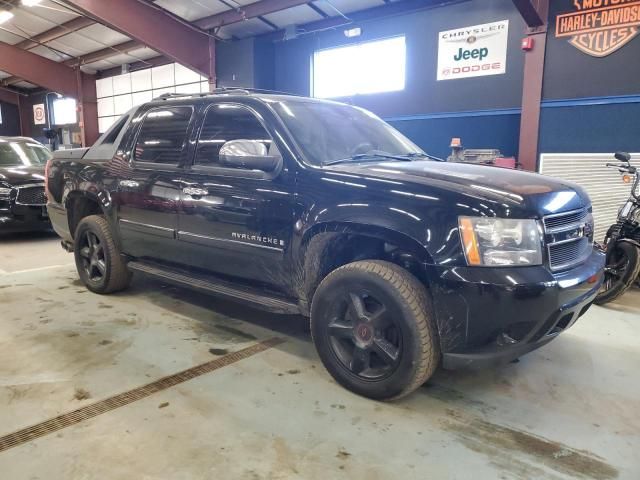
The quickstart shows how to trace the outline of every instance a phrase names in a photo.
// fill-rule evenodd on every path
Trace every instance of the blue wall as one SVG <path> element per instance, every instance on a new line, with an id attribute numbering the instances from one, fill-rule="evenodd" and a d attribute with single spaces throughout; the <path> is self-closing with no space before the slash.
<path id="1" fill-rule="evenodd" d="M 362 36 L 347 40 L 342 29 L 328 30 L 286 41 L 273 42 L 273 75 L 263 75 L 273 79 L 273 88 L 280 91 L 309 95 L 311 82 L 311 58 L 316 50 L 405 34 L 407 46 L 406 87 L 404 91 L 370 95 L 339 99 L 368 109 L 384 118 L 432 154 L 445 157 L 450 153 L 449 145 L 452 137 L 461 137 L 463 145 L 469 148 L 498 148 L 507 156 L 517 155 L 524 56 L 519 47 L 524 29 L 524 22 L 510 0 L 472 0 L 401 15 L 357 23 L 362 27 Z M 497 21 L 509 19 L 509 43 L 506 74 L 500 75 L 442 81 L 436 81 L 437 66 L 438 34 L 441 31 Z M 505 115 L 503 109 L 515 110 Z M 264 63 L 260 68 L 269 68 Z"/>
<path id="2" fill-rule="evenodd" d="M 367 108 L 384 118 L 429 152 L 438 156 L 448 156 L 451 137 L 461 137 L 466 148 L 498 148 L 507 156 L 517 156 L 520 120 L 524 58 L 519 42 L 525 33 L 524 23 L 511 0 L 469 0 L 402 15 L 385 17 L 358 23 L 362 28 L 362 36 L 355 39 L 345 39 L 342 29 L 326 30 L 287 41 L 270 37 L 257 38 L 254 48 L 257 57 L 250 60 L 256 86 L 309 96 L 311 79 L 311 59 L 315 50 L 403 34 L 407 41 L 407 66 L 406 89 L 401 92 L 359 96 L 342 100 Z M 570 45 L 567 38 L 555 38 L 555 17 L 574 10 L 574 0 L 552 0 L 547 42 L 539 143 L 539 153 L 611 152 L 617 150 L 640 151 L 640 36 L 609 56 L 602 58 L 589 56 Z M 506 74 L 502 75 L 436 82 L 438 31 L 509 19 L 509 45 Z"/>
<path id="3" fill-rule="evenodd" d="M 467 112 L 442 116 L 442 115 L 387 118 L 387 121 L 426 151 L 441 158 L 446 158 L 451 152 L 449 145 L 453 137 L 462 136 L 464 146 L 472 148 L 497 148 L 506 156 L 515 156 L 518 150 L 518 144 L 520 125 L 520 112 L 516 109 L 505 111 L 497 111 L 488 113 L 478 112 Z"/>
<path id="4" fill-rule="evenodd" d="M 640 37 L 635 38 L 614 53 L 600 58 L 589 55 L 579 50 L 569 43 L 569 38 L 555 38 L 555 23 L 557 15 L 575 11 L 574 0 L 552 0 L 550 7 L 550 25 L 548 30 L 539 145 L 539 153 L 606 153 L 621 150 L 640 152 Z"/>
<path id="5" fill-rule="evenodd" d="M 606 153 L 618 151 L 640 152 L 640 96 L 635 97 L 613 97 L 597 99 L 557 102 L 550 101 L 543 103 L 539 147 L 541 153 Z"/>

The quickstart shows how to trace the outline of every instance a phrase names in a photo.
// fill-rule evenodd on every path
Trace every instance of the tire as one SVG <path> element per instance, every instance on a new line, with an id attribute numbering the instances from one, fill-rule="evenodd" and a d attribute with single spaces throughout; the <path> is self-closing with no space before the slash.
<path id="1" fill-rule="evenodd" d="M 77 270 L 81 280 L 90 291 L 100 294 L 110 294 L 124 289 L 129 286 L 131 279 L 131 274 L 128 270 L 125 263 L 116 246 L 108 223 L 104 217 L 97 215 L 92 215 L 81 220 L 75 232 L 74 245 L 74 255 Z"/>
<path id="2" fill-rule="evenodd" d="M 638 277 L 640 273 L 640 249 L 632 244 L 627 242 L 621 241 L 612 246 L 612 251 L 607 253 L 607 267 L 610 267 L 611 263 L 616 262 L 621 263 L 626 261 L 626 268 L 621 272 L 617 282 L 610 273 L 605 272 L 605 282 L 594 302 L 598 305 L 602 305 L 613 301 L 619 297 L 631 287 Z"/>
<path id="3" fill-rule="evenodd" d="M 339 384 L 357 394 L 376 400 L 392 400 L 408 395 L 427 381 L 435 371 L 440 359 L 439 341 L 434 324 L 430 299 L 423 285 L 406 270 L 389 262 L 373 260 L 350 263 L 331 272 L 320 284 L 313 298 L 311 312 L 311 333 L 320 358 L 327 370 Z"/>

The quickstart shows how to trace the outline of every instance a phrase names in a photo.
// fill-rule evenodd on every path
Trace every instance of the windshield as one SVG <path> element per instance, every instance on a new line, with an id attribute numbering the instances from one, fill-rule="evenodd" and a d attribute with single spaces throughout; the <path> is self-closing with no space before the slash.
<path id="1" fill-rule="evenodd" d="M 396 130 L 371 113 L 362 109 L 346 105 L 309 101 L 286 100 L 271 104 L 282 119 L 302 150 L 307 160 L 314 165 L 321 165 L 344 160 L 358 161 L 369 155 L 373 157 L 377 155 L 423 155 L 422 150 Z"/>
<path id="2" fill-rule="evenodd" d="M 52 156 L 49 150 L 40 144 L 26 141 L 16 141 L 0 139 L 0 167 L 33 166 L 44 166 L 48 160 Z"/>

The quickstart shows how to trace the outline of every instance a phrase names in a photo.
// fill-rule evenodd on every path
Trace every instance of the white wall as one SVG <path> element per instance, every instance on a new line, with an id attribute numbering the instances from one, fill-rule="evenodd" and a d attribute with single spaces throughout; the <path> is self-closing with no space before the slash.
<path id="1" fill-rule="evenodd" d="M 98 112 L 99 132 L 103 133 L 123 114 L 134 106 L 147 102 L 164 93 L 196 93 L 207 92 L 209 88 L 206 78 L 179 64 L 173 63 L 156 67 L 97 80 L 96 85 L 98 102 L 97 107 Z"/>

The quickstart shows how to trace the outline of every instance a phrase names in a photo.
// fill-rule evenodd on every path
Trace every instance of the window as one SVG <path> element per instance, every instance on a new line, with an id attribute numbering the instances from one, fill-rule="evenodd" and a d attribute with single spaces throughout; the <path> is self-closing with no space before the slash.
<path id="1" fill-rule="evenodd" d="M 359 94 L 368 94 L 403 90 L 405 86 L 406 48 L 405 36 L 322 50 L 315 52 L 313 62 L 313 83 L 312 88 L 313 96 L 320 98 L 332 98 L 349 96 Z"/>
<path id="2" fill-rule="evenodd" d="M 135 145 L 134 158 L 136 161 L 176 165 L 179 163 L 184 149 L 186 145 L 188 128 L 193 111 L 192 107 L 169 107 L 152 109 L 145 116 Z"/>
<path id="3" fill-rule="evenodd" d="M 321 165 L 326 162 L 348 158 L 357 155 L 373 152 L 383 152 L 389 155 L 409 155 L 422 153 L 420 149 L 395 129 L 368 111 L 356 107 L 330 102 L 307 100 L 293 97 L 282 101 L 271 103 L 291 133 L 304 154 L 307 161 L 314 165 Z"/>
<path id="4" fill-rule="evenodd" d="M 101 143 L 102 145 L 115 143 L 115 142 L 123 128 L 129 119 L 129 115 L 123 115 L 121 118 L 111 129 L 105 136 Z"/>
<path id="5" fill-rule="evenodd" d="M 269 134 L 251 110 L 243 106 L 228 104 L 215 105 L 208 109 L 198 142 L 195 164 L 214 167 L 219 164 L 219 152 L 224 143 L 231 140 L 256 140 L 265 144 L 269 155 L 277 155 L 276 148 Z"/>
<path id="6" fill-rule="evenodd" d="M 40 166 L 45 164 L 52 156 L 49 150 L 39 144 L 21 141 L 12 141 L 0 140 L 0 167 L 33 166 Z"/>
<path id="7" fill-rule="evenodd" d="M 56 125 L 64 125 L 77 123 L 77 104 L 75 98 L 61 98 L 53 101 L 53 123 Z"/>

